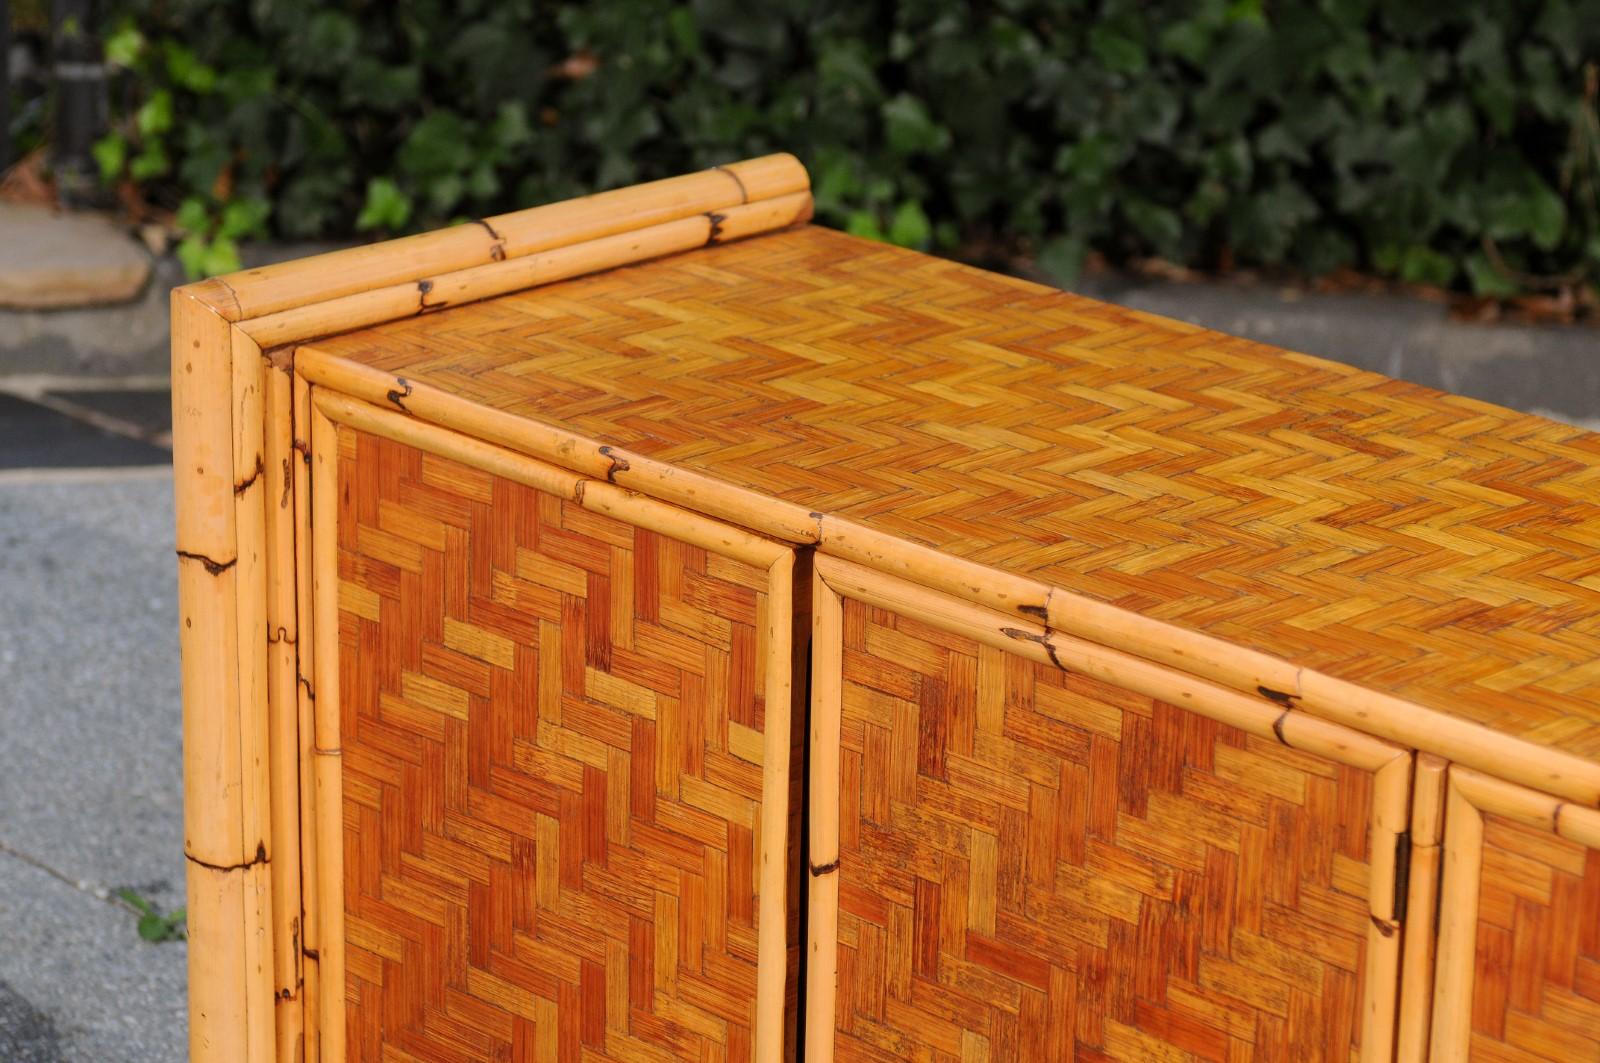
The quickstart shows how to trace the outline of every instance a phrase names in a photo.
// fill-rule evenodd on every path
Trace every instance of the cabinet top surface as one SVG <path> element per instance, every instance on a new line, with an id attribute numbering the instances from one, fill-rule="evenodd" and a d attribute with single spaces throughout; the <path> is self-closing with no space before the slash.
<path id="1" fill-rule="evenodd" d="M 431 384 L 476 401 L 969 559 L 1134 610 L 1573 752 L 1600 758 L 1600 434 L 815 227 L 806 227 L 643 263 L 316 341 L 319 352 Z"/>

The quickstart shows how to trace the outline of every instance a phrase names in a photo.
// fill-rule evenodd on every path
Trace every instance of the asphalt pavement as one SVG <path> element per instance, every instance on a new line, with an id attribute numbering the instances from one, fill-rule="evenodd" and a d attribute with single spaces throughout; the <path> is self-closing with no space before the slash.
<path id="1" fill-rule="evenodd" d="M 24 450 L 58 451 L 78 468 L 0 469 L 0 1059 L 13 1063 L 163 1063 L 186 1058 L 186 944 L 146 942 L 138 933 L 138 916 L 113 893 L 125 887 L 164 913 L 183 906 L 181 739 L 171 477 L 165 452 L 81 426 L 66 439 L 50 434 L 52 419 L 33 411 L 10 411 L 34 421 L 35 435 L 8 438 L 2 465 L 21 463 Z"/>

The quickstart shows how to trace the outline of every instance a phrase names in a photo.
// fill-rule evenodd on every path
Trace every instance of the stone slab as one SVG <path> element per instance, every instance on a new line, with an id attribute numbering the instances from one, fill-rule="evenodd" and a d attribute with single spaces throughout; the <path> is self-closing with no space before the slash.
<path id="1" fill-rule="evenodd" d="M 22 309 L 51 309 L 111 304 L 133 300 L 140 294 L 151 274 L 151 261 L 145 250 L 111 219 L 97 214 L 60 212 L 34 205 L 0 202 L 0 306 Z"/>

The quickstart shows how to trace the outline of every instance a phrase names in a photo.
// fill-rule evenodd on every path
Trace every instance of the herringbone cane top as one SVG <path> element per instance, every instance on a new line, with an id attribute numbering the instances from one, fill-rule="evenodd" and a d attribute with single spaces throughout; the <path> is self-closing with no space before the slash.
<path id="1" fill-rule="evenodd" d="M 610 445 L 959 557 L 1262 651 L 1312 670 L 1589 757 L 1600 757 L 1600 434 L 809 226 L 651 261 L 317 341 L 312 355 L 370 367 Z"/>

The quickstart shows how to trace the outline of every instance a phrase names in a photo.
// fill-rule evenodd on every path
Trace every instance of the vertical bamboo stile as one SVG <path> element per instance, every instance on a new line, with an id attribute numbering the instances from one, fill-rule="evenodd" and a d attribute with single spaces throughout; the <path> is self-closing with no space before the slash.
<path id="1" fill-rule="evenodd" d="M 812 581 L 812 646 L 810 844 L 808 879 L 809 933 L 807 979 L 805 1059 L 810 1063 L 832 1063 L 835 1016 L 839 889 L 839 842 L 840 730 L 842 722 L 842 600 L 824 580 L 818 565 Z"/>
<path id="2" fill-rule="evenodd" d="M 1428 1036 L 1432 1002 L 1435 939 L 1444 797 L 1447 762 L 1428 753 L 1417 757 L 1413 792 L 1410 833 L 1408 902 L 1403 931 L 1402 967 L 1396 1057 L 1398 1063 L 1425 1063 L 1428 1057 Z"/>
<path id="3" fill-rule="evenodd" d="M 184 729 L 185 852 L 187 859 L 191 1061 L 224 1063 L 248 1058 L 246 967 L 245 865 L 249 859 L 243 830 L 237 592 L 238 571 L 232 445 L 231 327 L 192 292 L 180 289 L 172 295 L 173 427 Z"/>
<path id="4" fill-rule="evenodd" d="M 338 447 L 336 427 L 324 414 L 311 410 L 312 497 L 312 554 L 314 666 L 314 752 L 319 950 L 318 977 L 320 988 L 318 1023 L 321 1063 L 341 1063 L 345 1057 L 344 1004 L 345 987 L 344 964 L 343 831 L 338 655 Z"/>
<path id="5" fill-rule="evenodd" d="M 242 787 L 241 811 L 247 854 L 245 869 L 245 929 L 248 1059 L 274 1059 L 275 1026 L 271 844 L 270 731 L 268 696 L 267 559 L 264 458 L 264 410 L 266 365 L 259 348 L 236 328 L 231 330 L 231 403 L 233 411 L 233 493 L 236 512 L 237 626 Z M 253 855 L 248 852 L 250 839 L 257 839 Z"/>
<path id="6" fill-rule="evenodd" d="M 293 452 L 294 588 L 298 636 L 296 644 L 296 718 L 299 848 L 301 872 L 300 908 L 301 998 L 304 1029 L 304 1057 L 308 1062 L 320 1059 L 318 1036 L 320 930 L 316 916 L 319 884 L 316 841 L 314 668 L 311 507 L 311 385 L 297 372 L 293 374 Z"/>
<path id="7" fill-rule="evenodd" d="M 791 677 L 789 658 L 792 643 L 794 555 L 787 550 L 768 567 L 767 632 L 760 852 L 758 934 L 758 965 L 754 1058 L 762 1063 L 779 1063 L 783 1060 L 787 962 L 787 855 L 788 851 Z"/>
<path id="8" fill-rule="evenodd" d="M 293 378 L 288 366 L 273 364 L 266 373 L 264 501 L 266 509 L 268 667 L 269 761 L 271 772 L 272 877 L 276 1058 L 282 1063 L 298 1061 L 304 1052 L 301 953 L 300 810 L 297 658 L 298 624 L 296 594 L 295 516 L 293 482 L 296 454 L 293 448 Z"/>
<path id="9" fill-rule="evenodd" d="M 1398 890 L 1398 841 L 1408 828 L 1412 766 L 1411 754 L 1399 752 L 1374 774 L 1371 835 L 1369 905 L 1371 916 L 1367 937 L 1367 962 L 1361 1043 L 1361 1063 L 1387 1063 L 1393 1057 L 1402 934 L 1403 928 L 1399 910 L 1402 903 Z"/>
<path id="10" fill-rule="evenodd" d="M 1431 1063 L 1456 1063 L 1468 1059 L 1471 1037 L 1471 1021 L 1478 913 L 1479 888 L 1483 851 L 1483 817 L 1457 784 L 1453 767 L 1449 772 L 1446 790 L 1444 848 L 1435 983 L 1432 1010 L 1432 1044 Z"/>

